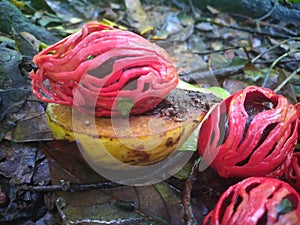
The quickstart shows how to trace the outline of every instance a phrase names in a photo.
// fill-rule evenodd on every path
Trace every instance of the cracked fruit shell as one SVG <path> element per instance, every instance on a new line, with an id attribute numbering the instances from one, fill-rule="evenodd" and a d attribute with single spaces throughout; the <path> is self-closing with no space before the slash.
<path id="1" fill-rule="evenodd" d="M 81 146 L 81 151 L 87 159 L 93 161 L 94 164 L 100 164 L 105 167 L 112 168 L 122 163 L 141 166 L 154 164 L 161 161 L 170 155 L 176 149 L 181 146 L 199 124 L 203 118 L 208 109 L 202 98 L 207 98 L 207 95 L 191 93 L 190 91 L 185 91 L 176 89 L 154 110 L 145 114 L 137 116 L 120 117 L 120 116 L 111 118 L 103 117 L 96 117 L 92 118 L 90 115 L 81 113 L 69 106 L 53 103 L 49 103 L 47 109 L 47 116 L 50 127 L 56 139 L 75 141 Z"/>

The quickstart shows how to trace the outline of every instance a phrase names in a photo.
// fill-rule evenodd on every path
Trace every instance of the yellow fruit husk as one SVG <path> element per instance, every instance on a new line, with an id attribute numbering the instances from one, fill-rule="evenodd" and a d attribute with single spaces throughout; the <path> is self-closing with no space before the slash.
<path id="1" fill-rule="evenodd" d="M 110 168 L 118 167 L 118 164 L 123 163 L 140 166 L 150 165 L 161 161 L 170 155 L 176 149 L 182 145 L 196 128 L 203 118 L 205 114 L 201 109 L 195 110 L 182 122 L 176 121 L 168 117 L 164 117 L 156 115 L 130 116 L 129 118 L 120 117 L 116 118 L 108 118 L 100 117 L 94 118 L 80 113 L 68 106 L 50 103 L 47 108 L 47 118 L 51 129 L 55 138 L 61 140 L 77 141 L 78 144 L 85 159 L 99 165 Z M 121 127 L 116 129 L 116 124 Z"/>

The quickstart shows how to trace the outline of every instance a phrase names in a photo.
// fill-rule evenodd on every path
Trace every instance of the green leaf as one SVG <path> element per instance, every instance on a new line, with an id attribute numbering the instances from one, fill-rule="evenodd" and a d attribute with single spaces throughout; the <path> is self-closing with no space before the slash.
<path id="1" fill-rule="evenodd" d="M 276 211 L 277 209 L 278 214 L 285 214 L 293 210 L 293 206 L 291 201 L 288 199 L 286 198 L 282 200 L 279 204 L 279 205 L 276 206 Z"/>
<path id="2" fill-rule="evenodd" d="M 238 57 L 234 57 L 231 62 L 230 65 L 231 66 L 237 66 L 246 65 L 246 64 L 248 61 L 249 60 Z"/>
<path id="3" fill-rule="evenodd" d="M 121 98 L 119 100 L 118 98 L 118 102 L 117 105 L 118 109 L 123 116 L 128 115 L 130 112 L 134 104 L 132 99 L 128 98 Z"/>
<path id="4" fill-rule="evenodd" d="M 212 53 L 211 55 L 210 53 L 210 66 L 215 69 L 220 69 L 225 68 L 229 66 L 229 62 L 228 61 L 223 54 L 216 53 Z M 222 48 L 221 45 L 220 47 Z"/>
<path id="5" fill-rule="evenodd" d="M 286 2 L 291 3 L 300 3 L 300 0 L 286 0 Z"/>
<path id="6" fill-rule="evenodd" d="M 195 91 L 207 94 L 212 94 L 219 98 L 224 99 L 230 96 L 230 93 L 224 89 L 223 88 L 214 86 L 215 87 L 201 88 L 199 87 L 188 83 L 181 80 L 179 80 L 179 82 L 177 86 L 177 88 L 182 89 L 188 90 Z"/>
<path id="7" fill-rule="evenodd" d="M 197 127 L 194 131 L 190 136 L 183 144 L 179 149 L 181 151 L 197 151 L 197 145 L 198 135 L 200 127 L 201 126 L 197 126 Z"/>
<path id="8" fill-rule="evenodd" d="M 219 87 L 213 86 L 215 87 L 209 87 L 204 89 L 206 90 L 210 93 L 222 99 L 224 99 L 230 96 L 230 93 L 226 90 L 220 87 Z"/>
<path id="9" fill-rule="evenodd" d="M 88 55 L 90 56 L 87 56 L 86 60 L 91 60 L 95 58 L 96 57 L 92 55 Z"/>
<path id="10" fill-rule="evenodd" d="M 263 79 L 265 76 L 265 72 L 261 70 L 247 69 L 246 68 L 244 69 L 245 77 L 248 79 L 253 82 L 257 82 L 259 79 Z"/>

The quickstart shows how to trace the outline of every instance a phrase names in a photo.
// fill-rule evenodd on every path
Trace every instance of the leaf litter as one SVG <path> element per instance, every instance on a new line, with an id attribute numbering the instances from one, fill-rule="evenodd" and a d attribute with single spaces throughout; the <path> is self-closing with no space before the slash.
<path id="1" fill-rule="evenodd" d="M 158 1 L 149 2 L 129 1 L 122 2 L 74 1 L 63 1 L 59 2 L 50 0 L 37 2 L 33 0 L 22 4 L 15 3 L 21 12 L 6 2 L 0 4 L 1 11 L 9 9 L 24 19 L 8 18 L 4 13 L 1 17 L 0 49 L 2 57 L 0 63 L 0 191 L 6 195 L 6 201 L 0 208 L 0 221 L 5 222 L 45 224 L 91 224 L 95 223 L 124 224 L 185 224 L 182 202 L 183 191 L 193 160 L 187 166 L 183 176 L 176 176 L 156 185 L 140 187 L 111 187 L 72 192 L 63 189 L 70 184 L 86 185 L 92 183 L 102 184 L 103 179 L 86 165 L 79 154 L 74 152 L 72 147 L 67 148 L 63 147 L 64 143 L 53 141 L 45 117 L 45 105 L 37 101 L 31 93 L 28 72 L 34 67 L 25 61 L 30 60 L 39 43 L 52 43 L 65 36 L 78 30 L 84 22 L 96 19 L 136 32 L 162 46 L 170 53 L 177 67 L 180 78 L 199 87 L 220 86 L 232 94 L 250 84 L 263 85 L 275 89 L 297 69 L 299 64 L 299 39 L 292 37 L 283 39 L 277 28 L 285 28 L 284 36 L 297 30 L 292 23 L 279 24 L 271 19 L 256 21 L 248 16 L 224 13 L 208 5 L 208 11 L 198 9 L 187 1 L 180 3 L 173 1 L 166 3 Z M 213 208 L 216 199 L 225 188 L 237 180 L 224 180 L 209 169 L 200 173 L 193 185 L 191 196 L 191 206 L 196 220 L 200 223 L 207 212 Z M 296 73 L 279 92 L 287 96 L 292 103 L 300 99 L 300 77 Z M 51 191 L 27 191 L 27 187 L 39 187 L 44 190 L 58 184 L 59 190 Z M 32 21 L 40 27 L 46 27 L 50 32 L 43 28 L 32 29 Z M 283 54 L 287 55 L 279 60 L 270 70 L 271 65 Z M 32 33 L 36 40 L 25 33 Z M 15 28 L 15 34 L 10 33 Z"/>

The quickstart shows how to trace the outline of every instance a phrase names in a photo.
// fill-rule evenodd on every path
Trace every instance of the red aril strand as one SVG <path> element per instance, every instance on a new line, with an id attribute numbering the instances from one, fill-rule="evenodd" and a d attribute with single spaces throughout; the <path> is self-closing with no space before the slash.
<path id="1" fill-rule="evenodd" d="M 283 96 L 277 94 L 270 89 L 257 87 L 253 86 L 249 86 L 225 99 L 213 109 L 207 120 L 205 120 L 200 129 L 198 139 L 198 151 L 205 161 L 223 177 L 239 177 L 262 176 L 270 176 L 274 177 L 283 175 L 285 169 L 289 166 L 298 135 L 298 118 L 296 108 Z"/>
<path id="2" fill-rule="evenodd" d="M 300 102 L 298 102 L 295 106 L 296 109 L 298 114 L 298 141 L 300 137 Z"/>
<path id="3" fill-rule="evenodd" d="M 295 151 L 293 154 L 290 165 L 289 166 L 286 170 L 285 173 L 285 177 L 290 184 L 296 189 L 300 192 L 300 153 L 299 151 Z M 296 103 L 295 107 L 298 113 L 298 141 L 299 139 L 299 133 L 300 125 L 299 127 L 300 117 L 300 103 Z"/>
<path id="4" fill-rule="evenodd" d="M 266 177 L 250 177 L 230 187 L 222 194 L 214 208 L 204 219 L 203 225 L 218 225 L 222 224 L 231 225 L 237 225 L 241 224 L 254 225 L 264 224 L 269 225 L 282 225 L 284 224 L 295 225 L 299 224 L 300 218 L 300 197 L 297 191 L 291 187 L 288 183 L 278 179 Z"/>
<path id="5" fill-rule="evenodd" d="M 126 101 L 131 104 L 130 113 L 136 115 L 147 111 L 158 105 L 168 93 L 176 87 L 178 80 L 175 68 L 171 59 L 165 50 L 134 33 L 117 29 L 95 22 L 89 22 L 83 26 L 81 31 L 71 35 L 42 51 L 34 57 L 33 61 L 38 68 L 36 72 L 31 72 L 33 92 L 41 101 L 63 104 L 76 107 L 79 111 L 87 113 L 96 114 L 96 116 L 109 116 L 121 114 L 117 104 L 119 100 Z"/>
<path id="6" fill-rule="evenodd" d="M 296 189 L 300 192 L 300 152 L 294 152 L 292 158 L 291 163 L 287 169 L 286 169 L 285 173 L 285 177 L 290 184 Z"/>

